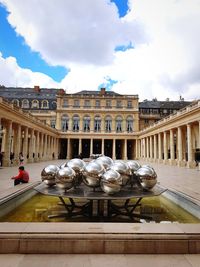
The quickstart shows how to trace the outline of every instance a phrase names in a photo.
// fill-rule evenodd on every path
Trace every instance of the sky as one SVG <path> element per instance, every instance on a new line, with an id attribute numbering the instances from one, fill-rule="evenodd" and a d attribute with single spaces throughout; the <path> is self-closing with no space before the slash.
<path id="1" fill-rule="evenodd" d="M 139 95 L 139 100 L 152 99 L 164 100 L 168 98 L 172 100 L 179 100 L 181 96 L 186 100 L 193 100 L 200 99 L 200 0 L 81 0 L 77 1 L 71 0 L 0 0 L 0 84 L 9 87 L 33 87 L 38 84 L 41 88 L 62 88 L 68 93 L 73 93 L 83 90 L 98 90 L 102 87 L 120 94 Z"/>

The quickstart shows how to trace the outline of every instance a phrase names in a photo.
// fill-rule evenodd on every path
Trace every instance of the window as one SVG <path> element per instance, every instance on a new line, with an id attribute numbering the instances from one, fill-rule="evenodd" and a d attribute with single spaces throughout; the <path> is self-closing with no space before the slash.
<path id="1" fill-rule="evenodd" d="M 80 107 L 79 100 L 74 100 L 74 107 Z"/>
<path id="2" fill-rule="evenodd" d="M 83 119 L 83 131 L 85 132 L 89 132 L 90 130 L 90 117 L 89 116 L 85 116 Z"/>
<path id="3" fill-rule="evenodd" d="M 130 116 L 128 116 L 126 122 L 127 133 L 128 132 L 133 132 L 133 118 Z"/>
<path id="4" fill-rule="evenodd" d="M 101 117 L 99 116 L 95 116 L 94 123 L 94 131 L 96 132 L 100 132 L 101 130 Z"/>
<path id="5" fill-rule="evenodd" d="M 22 102 L 22 108 L 29 108 L 29 101 L 27 99 L 23 99 Z"/>
<path id="6" fill-rule="evenodd" d="M 56 120 L 55 119 L 51 119 L 50 122 L 50 126 L 53 128 L 55 128 L 56 124 Z"/>
<path id="7" fill-rule="evenodd" d="M 112 130 L 112 120 L 111 116 L 106 116 L 105 121 L 105 131 L 107 132 L 111 132 Z"/>
<path id="8" fill-rule="evenodd" d="M 111 100 L 106 100 L 106 108 L 111 108 Z"/>
<path id="9" fill-rule="evenodd" d="M 122 117 L 121 116 L 117 116 L 116 121 L 116 132 L 122 132 Z"/>
<path id="10" fill-rule="evenodd" d="M 132 102 L 133 101 L 129 100 L 127 102 L 127 108 L 132 108 Z"/>
<path id="11" fill-rule="evenodd" d="M 84 105 L 85 107 L 90 108 L 91 107 L 90 102 L 90 100 L 85 100 Z"/>
<path id="12" fill-rule="evenodd" d="M 73 130 L 74 132 L 78 132 L 79 131 L 79 127 L 80 119 L 78 115 L 74 115 L 73 118 Z"/>
<path id="13" fill-rule="evenodd" d="M 116 106 L 117 108 L 121 108 L 122 106 L 122 101 L 121 100 L 117 100 Z"/>
<path id="14" fill-rule="evenodd" d="M 57 107 L 57 103 L 58 102 L 54 101 L 52 103 L 52 109 L 56 109 Z"/>
<path id="15" fill-rule="evenodd" d="M 32 100 L 32 106 L 30 107 L 35 108 L 39 108 L 39 101 L 37 100 Z"/>
<path id="16" fill-rule="evenodd" d="M 96 108 L 100 108 L 100 100 L 96 100 L 95 106 Z"/>
<path id="17" fill-rule="evenodd" d="M 62 107 L 68 107 L 68 100 L 67 99 L 63 99 L 63 103 Z"/>
<path id="18" fill-rule="evenodd" d="M 14 105 L 19 107 L 19 100 L 17 99 L 13 99 L 12 102 Z"/>
<path id="19" fill-rule="evenodd" d="M 61 119 L 61 128 L 62 132 L 67 132 L 69 127 L 69 119 L 68 115 L 64 114 Z"/>
<path id="20" fill-rule="evenodd" d="M 43 100 L 42 103 L 42 108 L 46 108 L 45 109 L 49 108 L 49 104 L 47 100 Z"/>

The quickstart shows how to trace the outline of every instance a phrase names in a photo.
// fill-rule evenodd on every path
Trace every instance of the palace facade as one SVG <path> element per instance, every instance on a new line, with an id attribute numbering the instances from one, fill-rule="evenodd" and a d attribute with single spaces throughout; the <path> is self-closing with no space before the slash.
<path id="1" fill-rule="evenodd" d="M 41 160 L 46 160 L 60 158 L 65 159 L 70 159 L 80 155 L 84 158 L 87 158 L 94 154 L 103 154 L 115 159 L 144 159 L 157 161 L 182 166 L 195 167 L 198 161 L 200 145 L 200 107 L 198 101 L 192 103 L 183 101 L 164 101 L 164 103 L 156 100 L 150 101 L 146 101 L 139 103 L 138 95 L 121 95 L 111 91 L 106 91 L 104 87 L 99 91 L 83 91 L 73 94 L 67 94 L 61 89 L 41 89 L 38 85 L 33 88 L 12 88 L 0 87 L 0 96 L 2 96 L 0 106 L 1 131 L 0 148 L 4 155 L 4 166 L 10 166 L 10 153 L 14 153 L 14 163 L 18 163 L 18 153 L 23 152 L 26 161 L 31 162 Z M 145 121 L 149 120 L 148 127 Z"/>

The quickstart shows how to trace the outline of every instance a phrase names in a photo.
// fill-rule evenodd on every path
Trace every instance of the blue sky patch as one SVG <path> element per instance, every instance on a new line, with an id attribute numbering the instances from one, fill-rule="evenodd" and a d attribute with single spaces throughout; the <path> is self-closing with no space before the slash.
<path id="1" fill-rule="evenodd" d="M 31 51 L 30 47 L 25 44 L 24 38 L 16 34 L 15 30 L 11 27 L 7 20 L 8 13 L 0 3 L 0 51 L 4 58 L 11 56 L 16 58 L 18 65 L 22 68 L 26 68 L 30 69 L 34 72 L 40 72 L 45 74 L 51 77 L 54 81 L 60 82 L 65 76 L 68 72 L 68 70 L 61 66 L 49 66 L 41 57 L 39 53 Z"/>
<path id="2" fill-rule="evenodd" d="M 113 1 L 116 5 L 118 9 L 119 15 L 119 17 L 124 17 L 127 13 L 129 10 L 128 4 L 128 0 L 111 0 L 112 3 Z"/>
<path id="3" fill-rule="evenodd" d="M 102 88 L 106 88 L 107 91 L 111 91 L 114 84 L 118 83 L 118 81 L 116 80 L 111 79 L 110 77 L 106 77 L 105 80 L 106 78 L 106 82 L 102 83 L 98 86 L 98 90 L 100 90 Z"/>

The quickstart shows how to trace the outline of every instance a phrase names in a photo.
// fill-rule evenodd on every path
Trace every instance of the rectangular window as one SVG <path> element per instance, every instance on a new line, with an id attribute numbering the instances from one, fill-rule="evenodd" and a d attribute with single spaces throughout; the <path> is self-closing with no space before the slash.
<path id="1" fill-rule="evenodd" d="M 90 108 L 92 106 L 90 104 L 90 100 L 85 100 L 84 105 L 84 107 Z"/>
<path id="2" fill-rule="evenodd" d="M 95 105 L 96 108 L 100 108 L 100 100 L 96 100 Z"/>
<path id="3" fill-rule="evenodd" d="M 65 99 L 63 101 L 63 107 L 68 107 L 68 101 L 69 100 Z"/>
<path id="4" fill-rule="evenodd" d="M 79 100 L 74 100 L 74 107 L 80 107 Z"/>
<path id="5" fill-rule="evenodd" d="M 122 101 L 121 100 L 117 100 L 116 106 L 117 108 L 121 108 L 122 106 Z"/>
<path id="6" fill-rule="evenodd" d="M 130 100 L 128 100 L 127 104 L 127 108 L 132 108 L 133 106 L 132 105 L 132 101 Z"/>
<path id="7" fill-rule="evenodd" d="M 111 100 L 106 100 L 106 108 L 111 108 Z"/>

